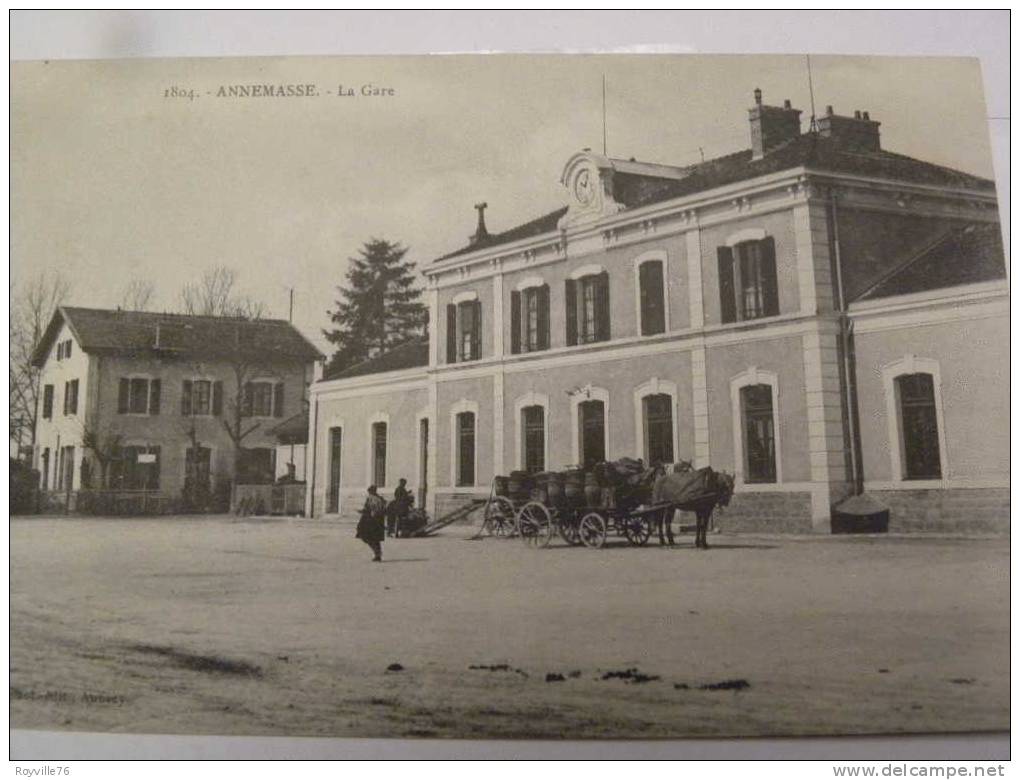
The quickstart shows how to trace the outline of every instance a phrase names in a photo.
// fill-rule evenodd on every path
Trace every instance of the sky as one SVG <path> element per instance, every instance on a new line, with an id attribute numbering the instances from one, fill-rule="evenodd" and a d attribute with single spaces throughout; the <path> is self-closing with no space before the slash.
<path id="1" fill-rule="evenodd" d="M 60 270 L 71 282 L 70 304 L 114 308 L 132 279 L 151 280 L 156 290 L 154 310 L 176 311 L 181 287 L 221 264 L 237 270 L 240 291 L 264 302 L 270 316 L 287 318 L 290 289 L 294 291 L 294 324 L 326 352 L 322 335 L 351 257 L 371 237 L 401 242 L 419 268 L 465 244 L 476 224 L 475 202 L 486 201 L 488 230 L 500 232 L 565 204 L 559 177 L 568 157 L 586 146 L 601 152 L 603 141 L 602 78 L 607 78 L 606 129 L 609 156 L 680 165 L 750 147 L 747 111 L 759 86 L 770 105 L 791 99 L 806 131 L 812 105 L 804 56 L 612 55 L 281 58 L 18 62 L 11 65 L 11 275 L 16 286 L 40 271 Z M 831 104 L 839 115 L 866 109 L 881 125 L 882 147 L 989 178 L 993 177 L 979 65 L 970 59 L 811 56 L 816 114 Z M 316 97 L 216 97 L 219 87 L 240 84 L 315 85 Z M 362 96 L 365 84 L 392 89 L 394 95 Z M 165 96 L 174 87 L 197 98 Z M 359 94 L 339 97 L 340 86 Z"/>

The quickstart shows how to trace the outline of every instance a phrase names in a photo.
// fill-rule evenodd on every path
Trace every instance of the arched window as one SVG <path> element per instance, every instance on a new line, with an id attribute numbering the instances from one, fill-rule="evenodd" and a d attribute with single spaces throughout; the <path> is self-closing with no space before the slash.
<path id="1" fill-rule="evenodd" d="M 586 468 L 605 460 L 606 456 L 605 447 L 605 404 L 600 400 L 593 400 L 582 401 L 578 406 L 580 438 L 580 448 L 581 462 Z"/>
<path id="2" fill-rule="evenodd" d="M 545 410 L 543 406 L 535 405 L 526 407 L 521 410 L 521 428 L 523 460 L 522 464 L 525 471 L 532 473 L 544 471 L 546 467 L 545 460 Z"/>
<path id="3" fill-rule="evenodd" d="M 511 354 L 517 354 L 549 349 L 550 341 L 549 310 L 550 312 L 549 287 L 540 278 L 530 277 L 522 282 L 517 289 L 511 291 Z"/>
<path id="4" fill-rule="evenodd" d="M 774 239 L 760 231 L 761 237 L 749 238 L 744 234 L 758 235 L 759 231 L 746 231 L 736 235 L 717 249 L 721 320 L 725 323 L 778 315 L 779 309 L 775 246 Z"/>
<path id="5" fill-rule="evenodd" d="M 941 392 L 940 366 L 936 360 L 909 355 L 882 368 L 889 428 L 890 454 L 893 480 L 941 480 L 949 473 Z"/>
<path id="6" fill-rule="evenodd" d="M 733 410 L 734 462 L 738 484 L 782 483 L 782 470 L 780 436 L 778 421 L 779 388 L 778 377 L 773 373 L 753 367 L 731 380 L 731 401 Z"/>
<path id="7" fill-rule="evenodd" d="M 585 266 L 575 271 L 565 282 L 566 334 L 567 345 L 583 344 L 610 340 L 610 297 L 608 272 L 597 266 Z"/>
<path id="8" fill-rule="evenodd" d="M 670 463 L 674 462 L 673 439 L 673 416 L 672 412 L 673 400 L 670 395 L 662 394 L 644 396 L 643 404 L 646 462 L 650 464 Z"/>
<path id="9" fill-rule="evenodd" d="M 475 484 L 475 414 L 471 412 L 461 412 L 456 415 L 457 455 L 457 486 L 471 486 Z"/>
<path id="10" fill-rule="evenodd" d="M 915 373 L 896 376 L 896 392 L 899 406 L 903 459 L 903 478 L 907 480 L 920 479 L 940 479 L 942 475 L 939 442 L 939 429 L 932 375 L 927 373 Z"/>
<path id="11" fill-rule="evenodd" d="M 371 427 L 372 443 L 372 483 L 378 486 L 386 485 L 387 432 L 388 427 L 386 421 L 374 422 Z"/>

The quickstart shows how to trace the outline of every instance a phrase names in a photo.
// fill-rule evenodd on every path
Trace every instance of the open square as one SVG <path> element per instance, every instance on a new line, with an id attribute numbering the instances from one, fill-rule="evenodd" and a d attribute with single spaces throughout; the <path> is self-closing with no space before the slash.
<path id="1" fill-rule="evenodd" d="M 383 564 L 374 564 L 351 523 L 184 517 L 151 519 L 15 518 L 11 520 L 11 715 L 13 728 L 153 733 L 563 738 L 810 734 L 1002 730 L 1009 724 L 1008 540 L 1004 538 L 712 535 L 708 552 L 693 550 L 688 535 L 674 548 L 612 546 L 597 551 L 556 546 L 533 551 L 516 540 L 467 541 L 474 528 L 452 525 L 435 538 L 386 541 Z"/>

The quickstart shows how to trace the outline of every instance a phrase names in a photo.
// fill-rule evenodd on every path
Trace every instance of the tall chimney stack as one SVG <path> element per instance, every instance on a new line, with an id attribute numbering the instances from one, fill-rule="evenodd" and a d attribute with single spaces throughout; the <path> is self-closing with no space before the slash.
<path id="1" fill-rule="evenodd" d="M 785 100 L 782 107 L 766 105 L 762 103 L 762 91 L 757 87 L 754 91 L 755 105 L 749 111 L 753 159 L 758 160 L 775 149 L 800 135 L 800 111 L 792 107 L 790 100 Z"/>
<path id="2" fill-rule="evenodd" d="M 819 136 L 832 139 L 841 146 L 851 151 L 881 151 L 879 130 L 880 122 L 871 120 L 868 111 L 855 110 L 853 116 L 841 116 L 834 113 L 831 106 L 827 106 L 826 114 L 817 121 Z"/>
<path id="3" fill-rule="evenodd" d="M 470 245 L 476 245 L 488 239 L 490 235 L 485 224 L 484 212 L 488 205 L 486 202 L 476 203 L 474 207 L 478 212 L 478 220 L 475 234 L 469 238 Z"/>

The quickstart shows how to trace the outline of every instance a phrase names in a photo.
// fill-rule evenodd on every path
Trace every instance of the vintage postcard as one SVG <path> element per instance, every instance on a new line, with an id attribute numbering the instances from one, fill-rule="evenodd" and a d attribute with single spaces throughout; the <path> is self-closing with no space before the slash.
<path id="1" fill-rule="evenodd" d="M 11 87 L 11 723 L 14 728 L 163 734 L 552 739 L 771 736 L 1003 731 L 1009 728 L 1009 470 L 1008 281 L 979 67 L 975 60 L 812 56 L 467 55 L 463 56 L 14 62 Z"/>

